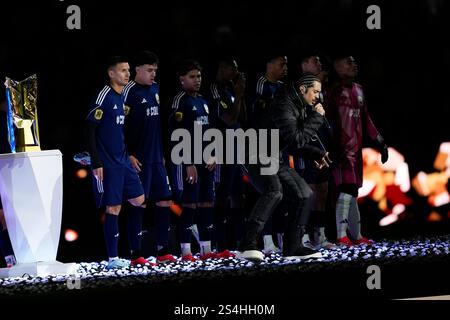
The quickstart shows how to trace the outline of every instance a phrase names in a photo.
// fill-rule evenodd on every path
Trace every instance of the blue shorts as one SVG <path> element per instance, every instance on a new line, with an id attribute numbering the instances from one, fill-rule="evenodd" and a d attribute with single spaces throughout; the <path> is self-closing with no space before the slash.
<path id="1" fill-rule="evenodd" d="M 186 181 L 186 165 L 172 165 L 174 191 L 176 199 L 181 203 L 187 203 L 185 204 L 204 202 L 214 202 L 215 198 L 214 173 L 214 169 L 212 172 L 206 169 L 203 164 L 199 165 L 196 165 L 198 176 L 197 183 L 191 184 Z"/>
<path id="2" fill-rule="evenodd" d="M 130 163 L 128 163 L 121 167 L 103 167 L 103 181 L 97 181 L 94 175 L 92 178 L 94 193 L 97 207 L 122 205 L 123 201 L 139 197 L 145 193 L 138 175 L 134 168 L 132 168 Z"/>
<path id="3" fill-rule="evenodd" d="M 156 201 L 154 202 L 171 199 L 172 193 L 169 180 L 166 169 L 163 163 L 144 163 L 141 168 L 142 170 L 139 174 L 140 179 L 144 190 L 145 197 L 147 200 Z"/>

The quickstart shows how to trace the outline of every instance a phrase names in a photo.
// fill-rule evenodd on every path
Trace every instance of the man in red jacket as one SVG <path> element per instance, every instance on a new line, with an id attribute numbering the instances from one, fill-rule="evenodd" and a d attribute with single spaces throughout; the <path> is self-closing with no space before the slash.
<path id="1" fill-rule="evenodd" d="M 369 116 L 362 86 L 354 82 L 358 72 L 358 67 L 353 56 L 338 57 L 333 63 L 340 80 L 329 92 L 329 109 L 328 113 L 333 124 L 335 137 L 335 147 L 336 165 L 333 170 L 333 175 L 337 190 L 338 197 L 336 205 L 337 244 L 349 246 L 356 244 L 371 244 L 372 242 L 361 235 L 360 215 L 357 203 L 358 188 L 362 186 L 362 172 L 363 168 L 362 153 L 363 135 L 372 140 L 381 154 L 382 163 L 386 162 L 388 158 L 388 148 Z M 351 240 L 347 235 L 347 228 L 350 234 Z"/>

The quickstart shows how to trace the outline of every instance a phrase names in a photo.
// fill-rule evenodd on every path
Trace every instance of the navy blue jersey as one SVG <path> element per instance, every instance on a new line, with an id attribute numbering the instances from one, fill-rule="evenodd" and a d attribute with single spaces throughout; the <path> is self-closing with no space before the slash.
<path id="1" fill-rule="evenodd" d="M 172 104 L 172 113 L 169 120 L 171 129 L 172 131 L 181 128 L 187 129 L 190 133 L 192 141 L 192 152 L 194 149 L 194 125 L 196 124 L 200 125 L 203 133 L 210 128 L 209 109 L 207 101 L 203 96 L 199 95 L 195 97 L 191 96 L 184 91 L 180 91 L 174 98 Z M 193 151 L 192 154 L 192 163 L 193 161 Z M 204 143 L 204 146 L 209 143 Z"/>
<path id="2" fill-rule="evenodd" d="M 225 129 L 230 128 L 235 129 L 241 127 L 238 123 L 234 125 L 230 126 L 226 125 L 224 121 L 220 120 L 222 116 L 227 113 L 233 108 L 235 101 L 235 93 L 233 88 L 229 86 L 224 86 L 215 82 L 210 85 L 209 99 L 211 110 L 211 116 L 214 127 L 221 129 Z"/>
<path id="3" fill-rule="evenodd" d="M 255 97 L 253 101 L 251 113 L 250 124 L 251 126 L 255 126 L 255 122 L 258 117 L 261 113 L 265 111 L 266 107 L 269 106 L 277 94 L 284 85 L 283 81 L 272 82 L 268 80 L 265 76 L 261 76 L 257 81 Z"/>
<path id="4" fill-rule="evenodd" d="M 285 85 L 282 81 L 272 82 L 268 80 L 265 76 L 261 76 L 258 80 L 256 88 L 256 94 L 257 98 L 264 100 L 267 103 L 271 103 L 280 89 Z"/>
<path id="5" fill-rule="evenodd" d="M 98 153 L 104 167 L 117 167 L 126 165 L 128 158 L 125 145 L 123 129 L 125 120 L 124 105 L 123 95 L 118 93 L 107 84 L 91 103 L 90 111 L 87 117 L 87 120 L 98 124 L 96 131 L 96 144 Z"/>
<path id="6" fill-rule="evenodd" d="M 155 83 L 150 86 L 141 85 L 131 80 L 125 87 L 123 92 L 125 101 L 125 111 L 126 115 L 125 126 L 125 132 L 126 144 L 129 154 L 134 156 L 142 163 L 163 163 L 163 153 L 161 127 L 159 91 L 159 86 Z"/>

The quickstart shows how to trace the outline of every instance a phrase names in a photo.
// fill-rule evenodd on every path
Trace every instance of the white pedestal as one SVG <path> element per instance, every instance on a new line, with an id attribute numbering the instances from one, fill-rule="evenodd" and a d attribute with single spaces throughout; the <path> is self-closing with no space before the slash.
<path id="1" fill-rule="evenodd" d="M 62 207 L 62 153 L 58 150 L 0 154 L 0 192 L 9 234 L 18 265 L 9 269 L 11 275 L 13 269 L 17 269 L 17 273 L 21 276 L 26 273 L 30 275 L 53 274 L 52 267 L 56 274 L 64 271 L 60 263 L 56 263 L 56 258 L 59 241 L 61 225 Z M 4 274 L 3 269 L 0 275 Z"/>

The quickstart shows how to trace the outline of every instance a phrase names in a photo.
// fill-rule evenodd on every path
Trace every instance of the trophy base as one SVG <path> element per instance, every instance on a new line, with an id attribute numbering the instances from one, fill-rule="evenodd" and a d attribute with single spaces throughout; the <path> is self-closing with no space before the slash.
<path id="1" fill-rule="evenodd" d="M 0 268 L 0 278 L 21 277 L 32 276 L 36 276 L 43 277 L 51 275 L 75 275 L 78 268 L 76 263 L 63 263 L 56 261 L 52 262 L 44 262 L 24 263 L 20 263 L 10 268 Z"/>

